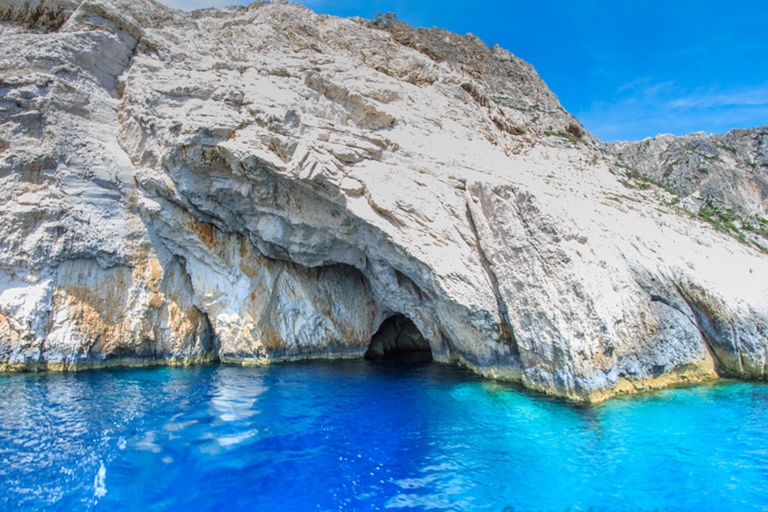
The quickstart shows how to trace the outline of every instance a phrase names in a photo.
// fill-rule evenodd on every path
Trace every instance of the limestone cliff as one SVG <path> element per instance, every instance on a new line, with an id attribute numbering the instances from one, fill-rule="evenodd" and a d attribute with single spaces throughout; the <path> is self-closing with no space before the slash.
<path id="1" fill-rule="evenodd" d="M 675 203 L 721 230 L 768 253 L 768 221 L 766 214 L 768 210 L 768 126 L 749 129 L 736 129 L 722 135 L 707 135 L 701 132 L 679 137 L 663 135 L 637 142 L 615 142 L 606 147 L 624 166 L 623 172 L 630 176 L 641 176 L 668 189 L 678 196 Z"/>
<path id="2" fill-rule="evenodd" d="M 363 357 L 381 324 L 400 314 L 415 324 L 438 361 L 460 363 L 490 377 L 519 381 L 529 388 L 582 400 L 721 375 L 765 379 L 768 348 L 768 256 L 684 211 L 677 194 L 655 184 L 648 169 L 627 174 L 627 152 L 599 142 L 568 114 L 530 66 L 501 48 L 489 48 L 473 36 L 319 15 L 295 4 L 275 2 L 183 13 L 146 0 L 87 0 L 46 4 L 54 12 L 20 15 L 21 2 L 0 3 L 5 19 L 0 28 L 0 140 L 0 360 L 4 369 L 73 368 L 114 364 L 187 363 L 216 360 L 249 364 L 304 357 Z"/>

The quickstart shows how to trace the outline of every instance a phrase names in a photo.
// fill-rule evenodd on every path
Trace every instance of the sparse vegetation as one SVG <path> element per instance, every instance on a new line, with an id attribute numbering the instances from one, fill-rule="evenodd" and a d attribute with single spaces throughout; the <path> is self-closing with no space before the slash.
<path id="1" fill-rule="evenodd" d="M 397 14 L 393 12 L 382 13 L 378 10 L 375 15 L 374 21 L 374 25 L 377 27 L 385 30 L 394 27 L 397 22 Z"/>
<path id="2" fill-rule="evenodd" d="M 625 200 L 638 203 L 639 203 L 643 202 L 639 199 L 622 194 L 617 194 L 619 195 L 607 195 L 607 198 L 616 202 L 621 203 Z"/>
<path id="3" fill-rule="evenodd" d="M 700 208 L 698 213 L 698 217 L 711 225 L 719 231 L 729 234 L 748 246 L 750 243 L 764 253 L 768 253 L 768 249 L 760 243 L 754 240 L 748 240 L 744 233 L 746 232 L 768 241 L 768 221 L 759 216 L 753 218 L 754 223 L 744 218 L 733 208 L 727 208 L 718 201 L 708 196 Z"/>
<path id="4" fill-rule="evenodd" d="M 546 131 L 545 134 L 547 136 L 552 136 L 564 138 L 570 142 L 574 144 L 579 144 L 577 143 L 583 142 L 577 138 L 573 135 L 571 133 L 565 132 Z"/>
<path id="5" fill-rule="evenodd" d="M 584 131 L 578 124 L 574 123 L 570 123 L 566 129 L 566 131 L 578 139 L 582 138 L 584 134 Z"/>
<path id="6" fill-rule="evenodd" d="M 616 163 L 617 166 L 625 170 L 625 176 L 630 179 L 633 180 L 636 185 L 628 188 L 639 188 L 644 190 L 650 188 L 650 185 L 654 185 L 674 195 L 678 195 L 677 192 L 663 184 L 641 173 L 635 169 L 624 164 Z M 623 182 L 626 186 L 626 182 Z"/>
<path id="7" fill-rule="evenodd" d="M 523 107 L 511 105 L 504 105 L 506 106 L 522 112 L 536 112 L 550 114 L 556 114 L 557 110 L 551 111 L 553 110 L 544 110 L 538 103 L 528 107 Z"/>
<path id="8" fill-rule="evenodd" d="M 638 188 L 629 181 L 621 178 L 620 178 L 619 177 L 618 181 L 627 188 L 631 189 L 635 189 Z"/>
<path id="9" fill-rule="evenodd" d="M 678 206 L 682 198 L 678 193 L 653 179 L 624 164 L 616 163 L 616 167 L 624 170 L 624 175 L 627 179 L 619 178 L 619 182 L 628 188 L 644 190 L 653 185 L 659 187 L 673 195 L 671 201 L 664 201 L 667 206 L 674 207 L 679 213 L 683 213 L 689 217 L 707 222 L 717 230 L 731 236 L 746 245 L 750 245 L 767 254 L 768 249 L 763 242 L 768 242 L 768 220 L 758 215 L 746 218 L 735 208 L 726 207 L 723 203 L 712 197 L 705 198 L 697 213 L 693 213 Z M 607 198 L 620 203 L 624 200 L 638 200 L 624 195 L 614 195 Z M 672 173 L 669 169 L 665 173 L 665 177 Z"/>
<path id="10" fill-rule="evenodd" d="M 488 106 L 488 98 L 481 94 L 473 84 L 469 83 L 465 83 L 461 85 L 461 88 L 469 94 L 476 102 L 482 106 Z"/>
<path id="11" fill-rule="evenodd" d="M 497 128 L 503 131 L 512 135 L 517 136 L 521 135 L 525 132 L 518 127 L 510 124 L 503 119 L 497 117 L 493 117 L 493 121 Z"/>
<path id="12" fill-rule="evenodd" d="M 717 160 L 719 159 L 719 155 L 709 156 L 694 149 L 690 147 L 687 150 L 694 154 L 704 159 L 709 160 Z"/>
<path id="13" fill-rule="evenodd" d="M 755 224 L 745 221 L 743 221 L 742 225 L 742 229 L 750 232 L 755 233 L 767 239 L 768 239 L 768 221 L 759 216 L 754 217 Z"/>
<path id="14" fill-rule="evenodd" d="M 43 32 L 55 32 L 67 21 L 68 16 L 61 7 L 51 7 L 47 6 L 45 0 L 43 0 L 35 7 L 31 7 L 29 0 L 27 0 L 16 10 L 12 7 L 8 7 L 0 12 L 0 21 L 8 21 L 21 24 L 28 30 L 39 30 Z"/>
<path id="15" fill-rule="evenodd" d="M 722 231 L 738 233 L 740 229 L 733 223 L 741 217 L 731 208 L 725 208 L 708 196 L 700 208 L 698 214 L 701 219 L 711 224 L 717 229 Z"/>

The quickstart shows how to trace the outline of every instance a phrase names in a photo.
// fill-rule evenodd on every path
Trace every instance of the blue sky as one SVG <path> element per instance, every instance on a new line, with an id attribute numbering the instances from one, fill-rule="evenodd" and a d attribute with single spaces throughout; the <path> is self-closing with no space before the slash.
<path id="1" fill-rule="evenodd" d="M 743 128 L 768 124 L 768 1 L 744 0 L 737 2 L 702 0 L 657 0 L 633 1 L 581 0 L 477 0 L 471 3 L 456 0 L 299 0 L 317 12 L 346 16 L 374 17 L 376 11 L 397 13 L 399 19 L 415 26 L 437 26 L 463 34 L 471 32 L 490 45 L 499 44 L 532 64 L 558 97 L 565 108 L 579 119 L 585 127 L 603 140 L 635 140 L 662 133 L 684 134 L 695 131 L 722 133 L 732 128 Z M 167 6 L 188 9 L 250 2 L 235 0 L 162 0 Z"/>

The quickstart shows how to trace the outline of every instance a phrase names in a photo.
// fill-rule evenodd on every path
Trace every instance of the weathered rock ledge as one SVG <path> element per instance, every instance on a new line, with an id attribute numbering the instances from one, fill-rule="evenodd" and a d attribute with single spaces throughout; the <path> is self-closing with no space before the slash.
<path id="1" fill-rule="evenodd" d="M 284 1 L 183 14 L 146 0 L 87 0 L 48 3 L 58 11 L 46 17 L 7 15 L 0 28 L 0 200 L 0 370 L 67 369 L 130 364 L 188 364 L 216 361 L 246 364 L 314 357 L 363 357 L 381 324 L 398 314 L 413 321 L 438 361 L 459 363 L 489 377 L 517 381 L 530 388 L 579 400 L 600 400 L 616 394 L 723 376 L 765 380 L 768 360 L 768 257 L 761 250 L 760 220 L 767 216 L 765 137 L 727 145 L 727 165 L 709 161 L 717 180 L 688 180 L 693 164 L 656 176 L 665 151 L 683 161 L 677 142 L 602 144 L 568 114 L 530 66 L 500 47 L 489 48 L 473 36 L 320 15 Z M 710 197 L 721 191 L 722 211 L 738 207 L 758 229 L 731 231 L 699 214 L 703 186 Z M 0 12 L 9 5 L 17 12 L 22 2 L 0 2 Z"/>

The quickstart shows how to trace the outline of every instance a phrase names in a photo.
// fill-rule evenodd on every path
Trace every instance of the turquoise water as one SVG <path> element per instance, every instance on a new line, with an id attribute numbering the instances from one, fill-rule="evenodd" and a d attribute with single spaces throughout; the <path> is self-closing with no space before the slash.
<path id="1" fill-rule="evenodd" d="M 466 371 L 441 364 L 397 366 L 358 361 L 300 363 L 251 368 L 216 366 L 182 369 L 121 370 L 66 374 L 0 376 L 0 510 L 396 510 L 595 511 L 768 511 L 768 385 L 744 383 L 718 384 L 611 400 L 599 406 L 579 406 L 477 378 Z"/>

